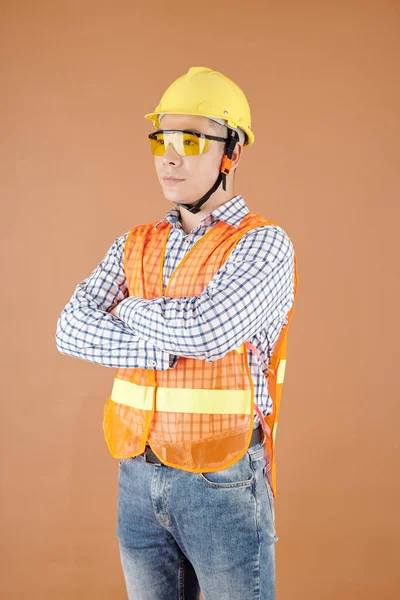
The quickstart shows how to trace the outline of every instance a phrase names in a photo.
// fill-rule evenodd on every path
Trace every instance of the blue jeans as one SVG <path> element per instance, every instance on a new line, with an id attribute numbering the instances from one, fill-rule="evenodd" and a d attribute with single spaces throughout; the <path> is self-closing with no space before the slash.
<path id="1" fill-rule="evenodd" d="M 233 465 L 220 471 L 209 473 L 195 473 L 145 462 L 143 456 L 124 459 L 119 461 L 117 534 L 123 571 L 129 600 L 199 600 L 201 590 L 204 600 L 275 600 L 275 543 L 278 539 L 275 528 L 274 498 L 265 474 L 266 464 L 262 443 L 248 449 L 244 456 Z"/>

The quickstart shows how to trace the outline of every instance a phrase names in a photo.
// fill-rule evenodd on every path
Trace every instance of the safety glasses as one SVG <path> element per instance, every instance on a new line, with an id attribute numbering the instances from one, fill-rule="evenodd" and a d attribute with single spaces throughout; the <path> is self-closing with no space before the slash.
<path id="1" fill-rule="evenodd" d="M 170 143 L 180 156 L 193 156 L 203 154 L 209 150 L 210 140 L 226 142 L 228 138 L 224 138 L 187 130 L 160 130 L 150 134 L 149 137 L 152 154 L 156 156 L 164 156 Z"/>

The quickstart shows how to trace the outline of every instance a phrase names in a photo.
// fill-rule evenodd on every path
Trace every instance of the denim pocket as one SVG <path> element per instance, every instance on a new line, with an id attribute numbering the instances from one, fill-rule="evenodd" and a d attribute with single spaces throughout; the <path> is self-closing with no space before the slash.
<path id="1" fill-rule="evenodd" d="M 197 473 L 198 478 L 206 485 L 210 487 L 223 489 L 226 488 L 237 488 L 241 487 L 252 486 L 255 480 L 254 473 L 251 467 L 250 455 L 247 450 L 244 456 L 231 466 L 221 470 L 213 472 L 207 472 Z"/>
<path id="2" fill-rule="evenodd" d="M 267 491 L 270 509 L 274 526 L 275 524 L 275 515 L 274 502 L 274 498 L 271 486 L 268 475 L 267 474 L 267 469 L 269 469 L 269 463 L 267 462 L 264 467 L 263 470 L 263 477 L 264 481 Z"/>

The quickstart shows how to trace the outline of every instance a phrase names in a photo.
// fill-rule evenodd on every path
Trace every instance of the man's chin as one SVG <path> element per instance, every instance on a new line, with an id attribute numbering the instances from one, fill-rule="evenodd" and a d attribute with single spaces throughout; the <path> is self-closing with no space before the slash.
<path id="1" fill-rule="evenodd" d="M 197 201 L 186 197 L 185 196 L 185 195 L 181 193 L 175 193 L 173 190 L 169 189 L 163 189 L 163 193 L 165 198 L 171 202 L 187 204 L 192 204 L 196 202 Z"/>

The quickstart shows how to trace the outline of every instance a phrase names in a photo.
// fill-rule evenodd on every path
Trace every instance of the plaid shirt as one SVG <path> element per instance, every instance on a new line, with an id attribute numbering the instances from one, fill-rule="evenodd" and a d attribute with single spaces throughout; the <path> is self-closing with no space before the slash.
<path id="1" fill-rule="evenodd" d="M 212 362 L 248 340 L 256 347 L 262 360 L 249 349 L 249 363 L 254 385 L 255 401 L 265 416 L 272 411 L 272 402 L 268 390 L 265 373 L 275 344 L 294 300 L 294 249 L 290 239 L 281 227 L 261 226 L 245 234 L 237 244 L 227 260 L 213 277 L 200 296 L 173 298 L 163 296 L 150 300 L 129 296 L 123 265 L 124 245 L 129 231 L 117 238 L 110 247 L 102 260 L 89 276 L 78 284 L 70 300 L 61 313 L 57 323 L 56 338 L 57 349 L 64 354 L 113 368 L 139 368 L 164 370 L 175 367 L 181 356 Z M 187 234 L 182 230 L 179 208 L 174 207 L 164 216 L 172 225 L 167 244 L 163 269 L 163 292 L 166 287 L 173 271 L 191 248 L 213 225 L 222 220 L 236 227 L 249 211 L 242 196 L 236 196 L 204 217 L 197 227 Z M 117 305 L 117 318 L 108 312 Z M 258 425 L 260 419 L 254 413 L 254 426 Z"/>

